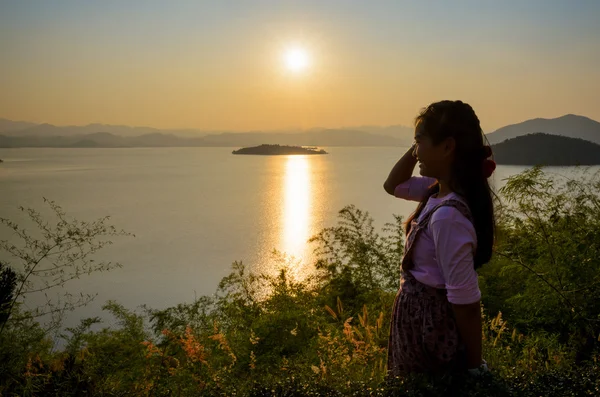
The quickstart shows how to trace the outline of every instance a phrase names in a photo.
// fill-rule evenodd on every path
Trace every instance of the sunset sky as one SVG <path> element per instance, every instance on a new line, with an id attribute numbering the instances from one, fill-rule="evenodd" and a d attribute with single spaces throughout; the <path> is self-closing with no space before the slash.
<path id="1" fill-rule="evenodd" d="M 600 0 L 442 1 L 359 1 L 341 0 L 295 1 L 225 0 L 203 1 L 0 1 L 0 117 L 61 125 L 98 123 L 211 130 L 248 130 L 405 124 L 409 126 L 420 108 L 439 99 L 461 99 L 474 106 L 486 132 L 533 117 L 555 117 L 574 112 L 600 121 Z"/>

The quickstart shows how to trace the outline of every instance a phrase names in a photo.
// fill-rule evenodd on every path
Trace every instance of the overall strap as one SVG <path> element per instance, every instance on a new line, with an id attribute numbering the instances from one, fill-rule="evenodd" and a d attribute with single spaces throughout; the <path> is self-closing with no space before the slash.
<path id="1" fill-rule="evenodd" d="M 407 237 L 405 247 L 405 253 L 403 257 L 401 266 L 402 270 L 407 271 L 413 268 L 414 264 L 412 262 L 412 253 L 415 241 L 421 232 L 426 229 L 429 224 L 431 218 L 437 209 L 446 206 L 450 206 L 455 208 L 462 214 L 472 223 L 473 223 L 472 213 L 466 204 L 460 200 L 454 199 L 449 199 L 443 201 L 430 210 L 417 224 L 415 230 L 412 230 Z"/>
<path id="2" fill-rule="evenodd" d="M 419 223 L 419 227 L 426 228 L 431 218 L 437 209 L 446 206 L 454 207 L 472 223 L 473 223 L 472 215 L 470 210 L 466 204 L 460 200 L 454 199 L 449 199 L 443 201 L 437 205 L 425 215 L 423 219 Z"/>

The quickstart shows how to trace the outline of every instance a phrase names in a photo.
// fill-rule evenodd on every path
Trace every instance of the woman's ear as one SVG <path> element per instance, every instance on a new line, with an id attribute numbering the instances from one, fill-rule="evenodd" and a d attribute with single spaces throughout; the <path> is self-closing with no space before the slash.
<path id="1" fill-rule="evenodd" d="M 455 141 L 454 137 L 447 137 L 444 143 L 444 153 L 445 155 L 449 155 L 453 153 L 455 149 L 456 145 L 456 141 Z"/>

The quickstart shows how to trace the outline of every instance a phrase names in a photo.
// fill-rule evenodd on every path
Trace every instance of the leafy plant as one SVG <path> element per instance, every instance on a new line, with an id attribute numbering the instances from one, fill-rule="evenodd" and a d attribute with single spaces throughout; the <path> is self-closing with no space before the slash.
<path id="1" fill-rule="evenodd" d="M 79 326 L 68 328 L 61 335 L 66 341 L 65 349 L 56 352 L 34 313 L 23 313 L 15 297 L 24 295 L 14 289 L 24 280 L 4 264 L 0 264 L 0 308 L 15 300 L 0 339 L 0 394 L 5 395 L 167 395 L 190 396 L 426 396 L 449 395 L 490 396 L 572 396 L 597 395 L 600 390 L 597 335 L 598 303 L 593 297 L 598 293 L 599 184 L 595 175 L 587 181 L 558 180 L 537 167 L 510 179 L 501 194 L 504 201 L 499 210 L 498 240 L 494 260 L 479 270 L 483 301 L 483 350 L 492 372 L 481 378 L 461 376 L 432 377 L 420 375 L 391 379 L 386 376 L 387 346 L 391 308 L 396 294 L 403 243 L 402 219 L 396 215 L 380 234 L 375 231 L 369 214 L 349 205 L 341 210 L 337 226 L 324 229 L 310 240 L 317 255 L 315 274 L 300 281 L 293 276 L 294 263 L 280 253 L 280 269 L 274 274 L 255 274 L 243 262 L 233 262 L 230 274 L 222 279 L 215 294 L 160 310 L 144 307 L 140 314 L 115 302 L 109 301 L 102 307 L 117 320 L 117 325 L 96 330 L 100 318 L 83 318 Z M 80 232 L 65 236 L 68 223 L 60 229 L 62 238 L 96 238 L 123 234 L 99 225 L 95 235 L 78 223 Z M 32 239 L 20 259 L 49 258 L 43 254 L 54 244 Z"/>
<path id="2" fill-rule="evenodd" d="M 8 263 L 12 268 L 16 277 L 16 288 L 3 313 L 7 318 L 11 316 L 15 307 L 24 301 L 27 296 L 37 293 L 44 293 L 47 299 L 46 304 L 27 310 L 22 310 L 14 321 L 20 321 L 27 318 L 37 318 L 50 314 L 51 320 L 46 331 L 57 330 L 60 326 L 64 312 L 87 304 L 93 300 L 95 295 L 85 294 L 75 297 L 67 291 L 55 301 L 48 297 L 47 292 L 58 287 L 63 288 L 67 282 L 83 275 L 110 270 L 122 266 L 118 263 L 96 262 L 91 256 L 106 246 L 112 244 L 112 240 L 104 240 L 108 237 L 131 235 L 108 224 L 109 216 L 90 222 L 68 219 L 61 207 L 54 202 L 44 198 L 44 202 L 48 204 L 56 219 L 54 224 L 49 223 L 35 209 L 19 207 L 19 210 L 27 215 L 30 221 L 37 229 L 32 233 L 7 218 L 0 218 L 0 224 L 8 228 L 19 241 L 0 240 L 0 249 L 17 263 Z M 3 321 L 0 327 L 0 334 L 4 331 L 7 321 Z"/>

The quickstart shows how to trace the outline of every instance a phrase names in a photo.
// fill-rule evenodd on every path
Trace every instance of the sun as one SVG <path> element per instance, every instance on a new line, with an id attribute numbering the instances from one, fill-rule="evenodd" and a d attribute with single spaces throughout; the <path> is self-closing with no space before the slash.
<path id="1" fill-rule="evenodd" d="M 284 59 L 287 69 L 293 72 L 300 72 L 305 70 L 309 66 L 310 62 L 310 58 L 308 52 L 303 48 L 297 47 L 287 49 L 284 55 Z"/>

